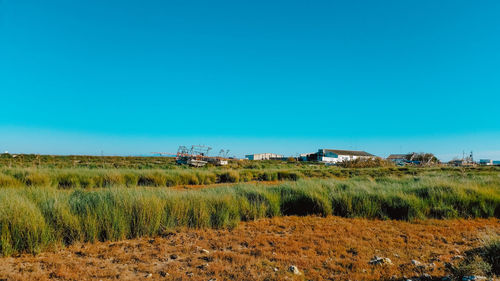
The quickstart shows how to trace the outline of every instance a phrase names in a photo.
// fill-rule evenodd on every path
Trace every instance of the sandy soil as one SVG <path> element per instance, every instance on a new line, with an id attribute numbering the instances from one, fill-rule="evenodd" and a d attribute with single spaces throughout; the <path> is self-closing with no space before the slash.
<path id="1" fill-rule="evenodd" d="M 136 239 L 123 241 L 73 245 L 67 248 L 43 253 L 36 256 L 24 255 L 0 259 L 0 280 L 176 280 L 253 280 L 373 280 L 419 276 L 424 272 L 434 277 L 445 275 L 444 264 L 465 251 L 478 246 L 485 235 L 500 234 L 500 219 L 478 220 L 429 220 L 415 223 L 358 219 L 307 217 L 283 217 L 242 223 L 234 230 L 178 230 L 167 233 L 161 237 Z M 367 264 L 374 255 L 390 258 L 393 264 L 376 266 Z M 301 272 L 296 276 L 287 269 L 294 264 Z M 412 258 L 423 264 L 419 267 L 411 263 Z"/>

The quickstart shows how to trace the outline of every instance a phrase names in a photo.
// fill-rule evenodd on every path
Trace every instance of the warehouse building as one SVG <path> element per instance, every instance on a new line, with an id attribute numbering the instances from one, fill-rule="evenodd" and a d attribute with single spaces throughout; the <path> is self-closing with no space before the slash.
<path id="1" fill-rule="evenodd" d="M 376 156 L 373 155 L 364 151 L 354 151 L 344 150 L 324 149 L 318 149 L 318 161 L 328 163 L 337 163 L 345 161 L 349 161 L 357 159 L 374 159 Z"/>
<path id="2" fill-rule="evenodd" d="M 260 154 L 255 154 L 245 155 L 245 158 L 249 160 L 279 160 L 284 159 L 283 155 L 276 154 L 272 153 L 258 153 Z"/>
<path id="3" fill-rule="evenodd" d="M 315 153 L 309 153 L 301 154 L 299 159 L 303 161 L 316 161 L 331 164 L 339 163 L 345 161 L 349 161 L 357 159 L 373 159 L 377 157 L 367 152 L 361 151 L 340 150 L 330 149 L 320 149 Z"/>

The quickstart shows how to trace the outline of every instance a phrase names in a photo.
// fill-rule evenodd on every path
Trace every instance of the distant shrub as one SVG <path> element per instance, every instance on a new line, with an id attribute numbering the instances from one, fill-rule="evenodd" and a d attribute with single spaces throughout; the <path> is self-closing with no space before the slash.
<path id="1" fill-rule="evenodd" d="M 374 158 L 358 158 L 351 160 L 347 160 L 343 161 L 338 164 L 340 167 L 347 168 L 368 168 L 387 167 L 391 167 L 395 164 L 390 161 L 377 157 Z"/>

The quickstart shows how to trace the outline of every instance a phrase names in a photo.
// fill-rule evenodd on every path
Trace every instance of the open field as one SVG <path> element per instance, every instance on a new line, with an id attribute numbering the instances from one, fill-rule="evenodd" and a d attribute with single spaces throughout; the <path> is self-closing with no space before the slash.
<path id="1" fill-rule="evenodd" d="M 71 166 L 71 157 L 46 157 L 36 163 L 26 161 L 6 164 L 6 160 L 15 160 L 2 155 L 0 170 L 0 254 L 6 256 L 0 263 L 0 278 L 11 280 L 42 279 L 76 280 L 87 279 L 126 279 L 135 280 L 151 273 L 151 278 L 207 280 L 213 277 L 237 280 L 282 280 L 375 279 L 423 274 L 422 269 L 408 264 L 409 260 L 417 259 L 426 264 L 434 263 L 433 269 L 425 268 L 434 276 L 445 275 L 444 262 L 450 259 L 451 252 L 457 253 L 479 246 L 479 237 L 487 232 L 498 233 L 500 213 L 500 170 L 495 167 L 462 168 L 440 167 L 421 168 L 411 167 L 345 168 L 280 161 L 251 162 L 238 160 L 227 167 L 210 166 L 197 169 L 175 165 L 171 158 L 129 157 L 106 158 L 102 157 L 81 157 Z M 370 266 L 367 261 L 374 255 L 385 256 L 393 259 L 394 266 Z M 294 276 L 286 270 L 293 262 L 304 274 Z M 210 254 L 202 253 L 196 247 L 209 249 Z M 180 257 L 176 260 L 169 257 L 172 253 Z M 111 167 L 106 161 L 119 163 Z"/>
<path id="2" fill-rule="evenodd" d="M 465 252 L 481 245 L 481 240 L 496 233 L 500 235 L 500 221 L 496 219 L 452 220 L 430 220 L 411 222 L 385 220 L 349 219 L 337 217 L 299 217 L 291 216 L 246 222 L 233 229 L 210 230 L 180 229 L 152 238 L 141 238 L 116 242 L 101 242 L 94 244 L 76 244 L 65 249 L 47 252 L 34 256 L 25 254 L 20 256 L 0 259 L 0 277 L 9 280 L 207 280 L 214 278 L 222 280 L 387 280 L 394 277 L 400 281 L 405 276 L 409 278 L 426 273 L 438 280 L 449 273 L 445 269 L 445 262 L 457 263 Z M 374 255 L 391 258 L 393 265 L 372 265 L 368 263 Z M 301 275 L 295 275 L 287 270 L 293 264 L 300 270 Z M 410 260 L 417 260 L 421 265 L 413 265 Z"/>

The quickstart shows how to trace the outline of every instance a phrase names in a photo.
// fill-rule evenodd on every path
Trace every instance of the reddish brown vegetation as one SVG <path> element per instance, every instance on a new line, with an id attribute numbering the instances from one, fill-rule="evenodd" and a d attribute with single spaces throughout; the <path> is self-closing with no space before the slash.
<path id="1" fill-rule="evenodd" d="M 219 280 L 374 280 L 396 276 L 400 278 L 404 275 L 409 277 L 421 274 L 421 270 L 411 264 L 412 258 L 425 264 L 434 263 L 435 269 L 426 271 L 433 276 L 444 276 L 444 262 L 450 261 L 452 257 L 479 245 L 481 237 L 487 233 L 500 233 L 500 221 L 496 219 L 454 220 L 429 220 L 415 223 L 332 217 L 282 217 L 242 223 L 235 230 L 181 230 L 167 234 L 163 237 L 145 238 L 116 242 L 74 245 L 62 250 L 43 253 L 37 256 L 25 255 L 0 259 L 0 278 L 11 280 L 138 280 L 146 279 L 161 280 L 208 280 L 213 277 Z M 367 263 L 374 255 L 391 258 L 393 265 L 372 266 Z M 290 265 L 296 265 L 303 274 L 295 276 L 287 270 Z"/>

